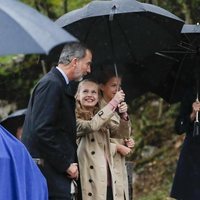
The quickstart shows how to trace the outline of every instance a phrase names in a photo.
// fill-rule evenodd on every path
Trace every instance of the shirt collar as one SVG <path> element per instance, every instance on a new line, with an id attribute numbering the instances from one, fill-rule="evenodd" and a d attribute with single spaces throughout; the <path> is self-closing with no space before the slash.
<path id="1" fill-rule="evenodd" d="M 69 84 L 69 80 L 67 76 L 62 69 L 57 66 L 56 68 L 58 69 L 64 78 L 66 82 L 67 86 Z"/>

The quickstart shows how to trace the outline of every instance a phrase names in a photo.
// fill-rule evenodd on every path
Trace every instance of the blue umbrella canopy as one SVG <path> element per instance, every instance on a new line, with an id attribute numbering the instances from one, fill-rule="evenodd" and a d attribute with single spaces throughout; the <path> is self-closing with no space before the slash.
<path id="1" fill-rule="evenodd" d="M 0 125 L 0 149 L 1 147 L 0 156 L 0 164 L 1 168 L 0 173 L 0 189 L 1 187 L 0 198 L 2 200 L 27 200 L 25 199 L 34 200 L 48 200 L 48 190 L 46 181 L 44 177 L 26 149 L 23 144 Z"/>
<path id="2" fill-rule="evenodd" d="M 37 11 L 27 5 L 15 0 L 0 0 L 0 55 L 17 54 L 35 54 L 33 53 L 42 54 L 48 54 L 51 49 L 56 46 L 60 44 L 68 42 L 77 41 L 77 39 L 67 32 L 63 30 L 47 17 L 41 14 Z"/>

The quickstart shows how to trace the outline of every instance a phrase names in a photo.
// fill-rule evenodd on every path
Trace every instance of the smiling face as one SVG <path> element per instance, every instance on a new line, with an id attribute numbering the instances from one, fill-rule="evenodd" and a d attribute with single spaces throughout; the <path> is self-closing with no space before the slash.
<path id="1" fill-rule="evenodd" d="M 109 102 L 114 96 L 119 89 L 120 89 L 121 85 L 121 79 L 119 76 L 118 78 L 114 76 L 108 80 L 105 84 L 101 84 L 100 87 L 102 91 L 104 100 L 107 102 Z"/>
<path id="2" fill-rule="evenodd" d="M 94 82 L 90 81 L 87 81 L 80 83 L 77 94 L 77 99 L 80 103 L 83 109 L 93 111 L 93 110 L 95 106 L 98 102 L 99 98 L 99 85 Z"/>

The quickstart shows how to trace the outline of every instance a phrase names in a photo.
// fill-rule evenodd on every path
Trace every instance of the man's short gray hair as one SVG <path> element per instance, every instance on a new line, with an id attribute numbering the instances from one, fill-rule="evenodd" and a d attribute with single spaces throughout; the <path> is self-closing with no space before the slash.
<path id="1" fill-rule="evenodd" d="M 58 63 L 59 64 L 66 64 L 66 65 L 70 63 L 73 58 L 75 58 L 80 59 L 85 57 L 86 53 L 86 51 L 88 48 L 84 45 L 78 42 L 69 42 L 71 43 L 67 43 L 64 47 L 60 55 L 60 57 Z"/>

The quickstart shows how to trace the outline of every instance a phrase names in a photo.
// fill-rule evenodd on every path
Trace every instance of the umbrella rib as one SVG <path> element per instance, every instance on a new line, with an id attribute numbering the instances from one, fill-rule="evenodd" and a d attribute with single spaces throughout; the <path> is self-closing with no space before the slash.
<path id="1" fill-rule="evenodd" d="M 159 52 L 155 52 L 156 55 L 161 56 L 170 60 L 172 60 L 176 62 L 179 62 L 179 60 L 171 56 L 169 56 Z"/>
<path id="2" fill-rule="evenodd" d="M 189 48 L 194 46 L 190 44 L 185 42 L 182 42 L 177 46 L 189 51 L 193 51 L 193 52 L 195 51 L 191 48 Z"/>

